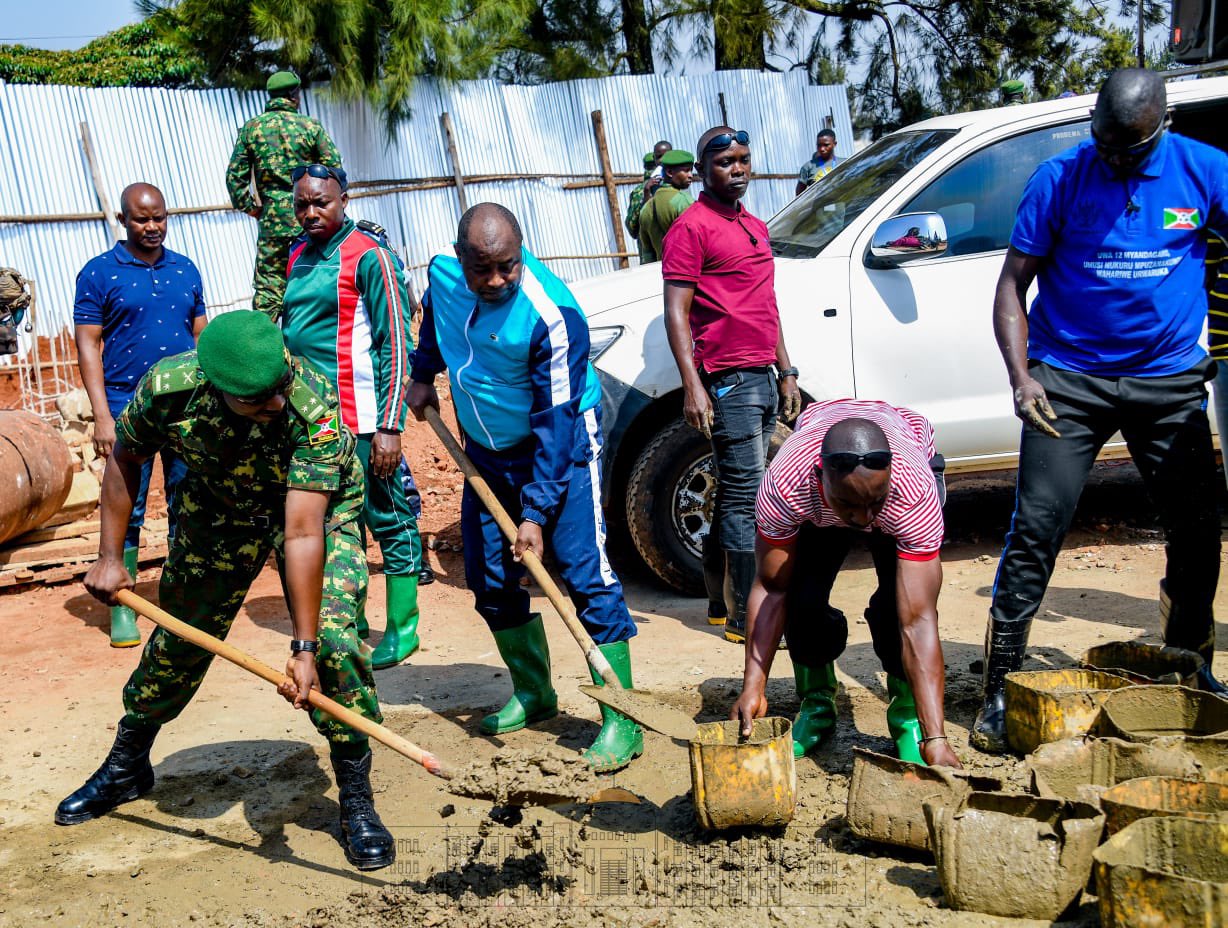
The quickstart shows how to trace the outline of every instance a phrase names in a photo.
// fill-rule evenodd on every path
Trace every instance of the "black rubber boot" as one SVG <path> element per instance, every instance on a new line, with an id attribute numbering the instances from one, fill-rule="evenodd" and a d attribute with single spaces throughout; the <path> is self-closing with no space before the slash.
<path id="1" fill-rule="evenodd" d="M 725 624 L 724 638 L 735 643 L 745 644 L 747 629 L 747 610 L 750 592 L 756 575 L 757 565 L 754 551 L 726 551 L 725 597 L 728 613 Z"/>
<path id="2" fill-rule="evenodd" d="M 1190 612 L 1172 601 L 1168 594 L 1165 580 L 1161 580 L 1159 599 L 1162 635 L 1166 645 L 1193 651 L 1203 657 L 1204 665 L 1197 671 L 1198 689 L 1213 693 L 1223 698 L 1228 698 L 1228 687 L 1213 676 L 1212 667 L 1215 651 L 1214 616 L 1210 613 L 1197 622 L 1191 621 Z"/>
<path id="3" fill-rule="evenodd" d="M 1019 669 L 1024 659 L 1031 620 L 1005 622 L 991 617 L 987 628 L 983 675 L 984 702 L 970 733 L 970 743 L 983 753 L 1002 754 L 1007 751 L 1006 731 L 1005 680 L 1006 675 Z"/>
<path id="4" fill-rule="evenodd" d="M 713 525 L 704 539 L 702 551 L 702 564 L 704 585 L 708 600 L 707 617 L 708 624 L 714 626 L 724 625 L 727 619 L 728 611 L 725 601 L 725 554 L 716 541 L 716 529 Z"/>
<path id="5" fill-rule="evenodd" d="M 148 755 L 161 726 L 155 725 L 137 727 L 131 726 L 121 719 L 117 727 L 116 739 L 104 762 L 82 787 L 60 802 L 55 813 L 55 822 L 60 825 L 75 825 L 104 815 L 119 805 L 137 798 L 149 792 L 154 784 L 154 773 Z"/>
<path id="6" fill-rule="evenodd" d="M 383 825 L 374 807 L 370 778 L 372 755 L 369 750 L 361 758 L 330 757 L 339 789 L 340 822 L 346 858 L 356 868 L 363 871 L 385 868 L 395 861 L 395 843 L 390 833 Z"/>

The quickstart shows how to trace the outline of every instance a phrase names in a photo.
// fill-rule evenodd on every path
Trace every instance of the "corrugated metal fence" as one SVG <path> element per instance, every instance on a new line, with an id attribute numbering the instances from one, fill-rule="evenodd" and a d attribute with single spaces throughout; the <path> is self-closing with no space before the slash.
<path id="1" fill-rule="evenodd" d="M 533 86 L 508 86 L 486 81 L 444 85 L 423 81 L 415 87 L 411 117 L 389 137 L 377 115 L 366 104 L 337 102 L 322 94 L 305 93 L 303 110 L 319 117 L 339 146 L 352 182 L 452 177 L 440 115 L 451 113 L 462 172 L 465 176 L 538 174 L 559 176 L 466 184 L 469 202 L 496 201 L 508 206 L 521 220 L 529 247 L 540 255 L 603 255 L 617 251 L 604 186 L 565 189 L 568 180 L 594 179 L 602 169 L 589 115 L 601 109 L 613 171 L 638 176 L 643 152 L 661 137 L 689 149 L 705 129 L 723 120 L 750 133 L 758 173 L 789 174 L 811 155 L 815 132 L 829 120 L 850 154 L 852 134 L 844 86 L 810 86 L 802 73 L 721 72 L 693 77 L 625 76 Z M 139 179 L 161 187 L 172 209 L 227 204 L 224 174 L 238 126 L 262 110 L 266 95 L 228 90 L 180 91 L 145 88 L 87 88 L 0 84 L 0 216 L 59 216 L 98 212 L 99 204 L 78 126 L 88 122 L 104 192 L 115 209 L 120 190 Z M 76 270 L 112 244 L 105 223 L 96 219 L 0 223 L 0 264 L 14 266 L 38 282 L 38 333 L 53 335 L 71 323 Z M 257 223 L 230 209 L 171 216 L 167 245 L 193 258 L 203 274 L 207 301 L 214 308 L 249 305 Z M 379 222 L 410 265 L 422 265 L 451 242 L 459 213 L 456 188 L 380 192 L 376 185 L 351 202 L 350 215 Z M 751 185 L 747 205 L 767 217 L 791 198 L 794 180 L 762 179 Z M 554 270 L 568 280 L 616 269 L 616 258 L 554 260 Z M 620 208 L 624 208 L 631 186 L 618 187 Z"/>

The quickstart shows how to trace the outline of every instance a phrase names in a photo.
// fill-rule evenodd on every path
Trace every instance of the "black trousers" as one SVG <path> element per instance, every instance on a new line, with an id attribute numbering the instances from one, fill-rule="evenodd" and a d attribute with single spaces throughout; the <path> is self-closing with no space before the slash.
<path id="1" fill-rule="evenodd" d="M 1026 425 L 1022 430 L 1016 507 L 994 585 L 991 615 L 996 622 L 1030 621 L 1038 609 L 1091 466 L 1106 440 L 1120 430 L 1151 498 L 1158 509 L 1167 540 L 1166 586 L 1174 608 L 1166 643 L 1199 651 L 1213 635 L 1213 602 L 1220 570 L 1220 526 L 1216 503 L 1218 485 L 1207 413 L 1207 381 L 1214 376 L 1215 364 L 1209 361 L 1181 374 L 1162 377 L 1099 377 L 1062 370 L 1034 361 L 1030 372 L 1044 387 L 1055 413 L 1061 438 L 1056 440 Z"/>
<path id="2" fill-rule="evenodd" d="M 851 548 L 860 539 L 867 541 L 879 583 L 864 614 L 870 628 L 875 652 L 886 672 L 906 680 L 901 654 L 901 640 L 896 594 L 897 551 L 895 538 L 876 530 L 868 532 L 838 527 L 820 528 L 810 523 L 801 525 L 798 539 L 797 560 L 786 595 L 786 635 L 789 654 L 793 662 L 815 667 L 834 661 L 845 651 L 848 632 L 847 620 L 842 612 L 830 606 L 829 597 L 837 575 Z"/>

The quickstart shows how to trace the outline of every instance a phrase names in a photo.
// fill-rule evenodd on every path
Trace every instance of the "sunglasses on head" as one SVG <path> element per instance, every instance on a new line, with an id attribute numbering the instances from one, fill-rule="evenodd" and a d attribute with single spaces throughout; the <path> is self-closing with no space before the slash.
<path id="1" fill-rule="evenodd" d="M 743 145 L 749 145 L 749 134 L 744 130 L 738 130 L 732 133 L 722 133 L 710 139 L 700 154 L 701 159 L 707 153 L 722 151 L 730 147 L 735 143 Z"/>
<path id="2" fill-rule="evenodd" d="M 284 376 L 269 390 L 261 394 L 250 397 L 234 397 L 235 401 L 246 406 L 257 406 L 262 405 L 276 395 L 285 392 L 289 387 L 293 378 L 293 371 L 288 369 Z"/>
<path id="3" fill-rule="evenodd" d="M 297 166 L 292 170 L 291 175 L 292 182 L 296 183 L 305 175 L 321 179 L 333 179 L 338 183 L 342 191 L 347 191 L 348 183 L 346 172 L 342 169 L 329 167 L 321 164 L 311 164 Z"/>
<path id="4" fill-rule="evenodd" d="M 1156 143 L 1161 135 L 1171 124 L 1171 114 L 1165 110 L 1157 127 L 1146 139 L 1128 146 L 1120 146 L 1107 143 L 1098 138 L 1094 126 L 1089 129 L 1096 149 L 1100 155 L 1130 158 L 1137 158 L 1146 154 Z"/>
<path id="5" fill-rule="evenodd" d="M 859 466 L 863 466 L 871 470 L 885 470 L 890 466 L 893 456 L 891 450 L 876 450 L 863 453 L 845 452 L 833 452 L 820 454 L 822 468 L 845 473 L 853 471 Z"/>

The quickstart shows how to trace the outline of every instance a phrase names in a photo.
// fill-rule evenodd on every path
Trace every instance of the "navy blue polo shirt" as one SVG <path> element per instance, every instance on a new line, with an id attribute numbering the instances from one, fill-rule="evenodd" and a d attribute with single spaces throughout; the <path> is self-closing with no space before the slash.
<path id="1" fill-rule="evenodd" d="M 1128 179 L 1115 178 L 1089 140 L 1040 164 L 1025 186 L 1010 243 L 1021 252 L 1045 259 L 1038 273 L 1039 293 L 1029 312 L 1029 357 L 1062 369 L 1102 376 L 1164 376 L 1188 370 L 1206 356 L 1199 342 L 1207 312 L 1204 270 L 1207 227 L 1224 228 L 1228 215 L 1228 155 L 1206 144 L 1166 132 L 1155 149 Z"/>
<path id="2" fill-rule="evenodd" d="M 160 259 L 151 265 L 132 256 L 121 241 L 110 251 L 91 259 L 77 276 L 74 310 L 74 325 L 102 325 L 103 350 L 102 361 L 108 403 L 112 406 L 128 402 L 142 376 L 160 359 L 195 348 L 192 330 L 196 319 L 205 314 L 202 279 L 193 261 L 164 247 Z"/>

